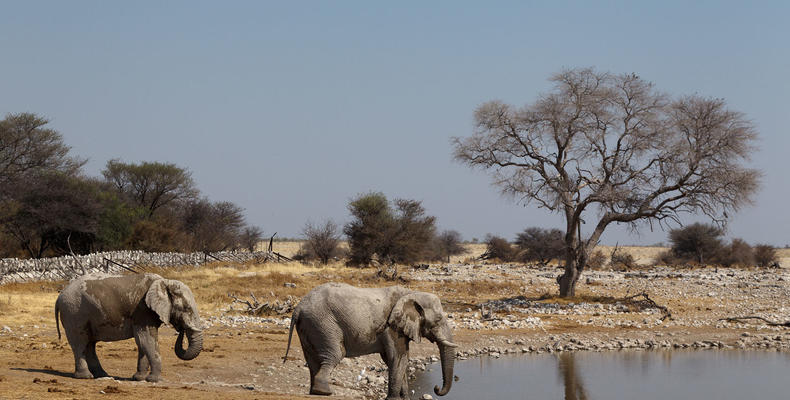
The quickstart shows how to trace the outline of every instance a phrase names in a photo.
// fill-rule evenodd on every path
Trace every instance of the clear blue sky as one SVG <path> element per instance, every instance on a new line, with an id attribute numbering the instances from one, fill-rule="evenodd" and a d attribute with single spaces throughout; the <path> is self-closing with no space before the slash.
<path id="1" fill-rule="evenodd" d="M 87 172 L 97 176 L 108 160 L 173 162 L 192 171 L 200 190 L 212 200 L 229 200 L 244 207 L 250 222 L 282 236 L 298 236 L 306 220 L 348 222 L 347 201 L 360 192 L 383 191 L 388 197 L 419 199 L 443 229 L 457 229 L 468 240 L 491 232 L 510 238 L 528 226 L 562 227 L 562 217 L 500 197 L 486 174 L 452 162 L 450 137 L 471 135 L 474 108 L 482 102 L 497 99 L 522 106 L 549 88 L 548 76 L 564 68 L 592 66 L 615 73 L 634 72 L 671 94 L 697 94 L 721 98 L 753 120 L 762 136 L 752 164 L 766 173 L 756 204 L 735 215 L 728 235 L 778 245 L 790 244 L 790 186 L 787 169 L 790 147 L 787 119 L 790 109 L 790 2 L 667 1 L 657 2 L 368 2 L 214 2 L 0 1 L 0 114 L 28 111 L 48 117 L 77 155 L 88 157 Z M 667 240 L 665 232 L 642 229 L 638 236 L 613 226 L 603 237 L 604 244 L 649 244 Z"/>

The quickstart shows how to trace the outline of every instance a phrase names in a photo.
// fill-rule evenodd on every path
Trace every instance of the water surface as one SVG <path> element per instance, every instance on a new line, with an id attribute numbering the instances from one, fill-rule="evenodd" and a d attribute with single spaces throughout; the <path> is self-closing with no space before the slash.
<path id="1" fill-rule="evenodd" d="M 591 353 L 586 352 L 503 356 L 499 359 L 484 357 L 456 362 L 455 374 L 461 379 L 454 383 L 451 392 L 441 399 L 456 400 L 504 399 L 567 400 L 589 400 L 634 399 L 645 400 L 692 399 L 697 400 L 790 399 L 790 354 L 764 351 L 712 351 L 630 351 Z M 434 385 L 441 385 L 441 367 L 434 364 L 409 385 L 415 392 L 412 398 L 417 400 L 425 392 L 437 397 L 433 392 Z"/>

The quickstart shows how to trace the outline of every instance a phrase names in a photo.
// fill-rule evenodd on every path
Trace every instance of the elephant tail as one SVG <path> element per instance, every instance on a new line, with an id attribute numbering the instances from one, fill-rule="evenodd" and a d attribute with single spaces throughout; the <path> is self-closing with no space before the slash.
<path id="1" fill-rule="evenodd" d="M 61 336 L 59 320 L 59 304 L 56 300 L 55 309 L 55 315 L 56 325 L 58 334 L 58 338 L 59 342 L 61 340 Z"/>
<path id="2" fill-rule="evenodd" d="M 287 360 L 288 353 L 290 348 L 292 337 L 292 335 L 296 321 L 298 320 L 299 316 L 300 313 L 298 308 L 297 308 L 292 315 L 287 345 L 285 356 L 283 358 L 283 362 L 284 364 Z"/>

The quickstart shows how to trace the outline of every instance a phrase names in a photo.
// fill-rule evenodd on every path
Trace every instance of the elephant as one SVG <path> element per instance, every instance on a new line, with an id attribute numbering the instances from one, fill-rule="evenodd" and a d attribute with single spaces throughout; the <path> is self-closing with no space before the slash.
<path id="1" fill-rule="evenodd" d="M 286 361 L 294 328 L 296 328 L 310 373 L 310 394 L 331 395 L 329 376 L 333 369 L 343 358 L 378 353 L 389 368 L 387 399 L 409 399 L 407 375 L 409 341 L 419 342 L 423 336 L 439 348 L 442 368 L 443 388 L 434 387 L 435 394 L 442 396 L 448 393 L 452 384 L 456 345 L 452 340 L 452 331 L 438 297 L 430 293 L 413 291 L 397 286 L 382 288 L 359 288 L 341 283 L 327 283 L 314 288 L 299 302 L 292 315 L 284 363 Z"/>
<path id="2" fill-rule="evenodd" d="M 73 351 L 75 363 L 75 378 L 88 379 L 108 376 L 98 360 L 95 347 L 97 341 L 117 341 L 134 337 L 138 350 L 137 370 L 131 379 L 155 382 L 160 381 L 161 367 L 158 340 L 158 329 L 162 323 L 170 324 L 179 332 L 175 347 L 175 355 L 182 360 L 193 360 L 202 350 L 203 334 L 196 301 L 189 287 L 180 281 L 165 279 L 154 273 L 123 275 L 91 274 L 74 279 L 60 292 L 55 305 L 55 317 L 59 340 L 61 336 L 59 316 L 69 343 Z M 182 349 L 185 331 L 188 339 L 188 349 Z"/>

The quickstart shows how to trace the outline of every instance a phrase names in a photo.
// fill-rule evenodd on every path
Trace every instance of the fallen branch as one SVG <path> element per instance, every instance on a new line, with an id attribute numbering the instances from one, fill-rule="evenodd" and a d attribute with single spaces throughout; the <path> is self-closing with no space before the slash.
<path id="1" fill-rule="evenodd" d="M 251 291 L 250 295 L 252 299 L 252 304 L 250 301 L 241 299 L 230 293 L 228 293 L 228 296 L 233 299 L 232 304 L 237 303 L 243 304 L 247 306 L 247 310 L 245 312 L 256 315 L 260 313 L 264 305 L 259 303 L 259 302 L 255 296 Z"/>
<path id="2" fill-rule="evenodd" d="M 241 299 L 230 293 L 228 293 L 228 297 L 232 298 L 231 309 L 233 304 L 238 303 L 246 306 L 246 309 L 241 311 L 254 315 L 259 315 L 272 313 L 277 314 L 287 314 L 292 312 L 298 300 L 298 299 L 290 295 L 283 301 L 276 300 L 270 303 L 266 302 L 261 303 L 251 291 L 250 294 L 252 301 Z"/>
<path id="3" fill-rule="evenodd" d="M 740 317 L 736 317 L 720 318 L 719 321 L 733 322 L 737 322 L 741 323 L 746 322 L 743 320 L 754 319 L 760 320 L 771 326 L 775 326 L 790 327 L 790 321 L 782 322 L 777 322 L 771 321 L 765 318 L 757 316 L 744 316 Z"/>
<path id="4" fill-rule="evenodd" d="M 672 319 L 671 311 L 667 307 L 657 304 L 654 300 L 650 299 L 647 293 L 643 292 L 638 294 L 622 298 L 621 301 L 626 302 L 633 302 L 631 303 L 644 308 L 656 308 L 662 311 L 664 315 L 660 320 L 663 321 L 668 318 L 671 320 Z M 643 297 L 643 300 L 634 300 L 639 297 Z"/>

